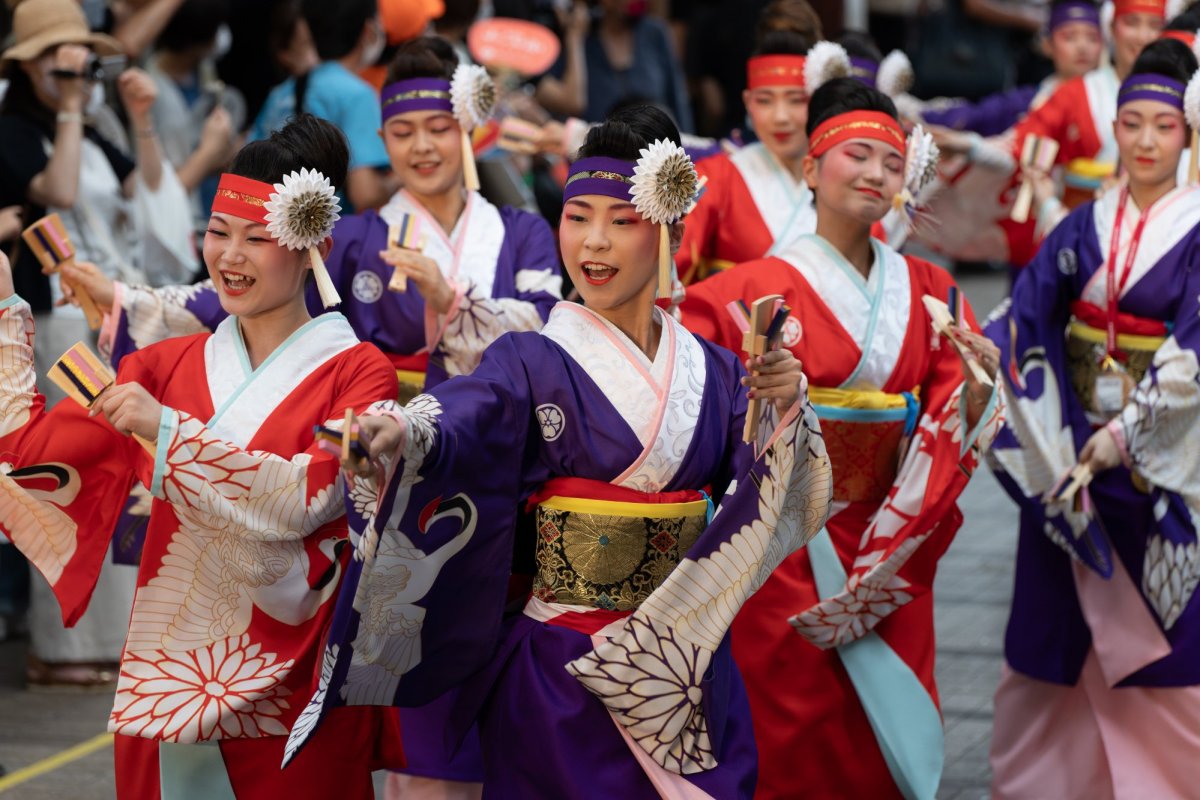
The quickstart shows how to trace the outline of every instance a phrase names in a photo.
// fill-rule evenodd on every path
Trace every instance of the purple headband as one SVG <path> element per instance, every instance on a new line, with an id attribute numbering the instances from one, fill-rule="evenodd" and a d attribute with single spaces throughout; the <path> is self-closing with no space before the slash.
<path id="1" fill-rule="evenodd" d="M 449 81 L 437 78 L 415 78 L 390 84 L 384 87 L 380 94 L 381 118 L 384 123 L 394 116 L 411 111 L 434 110 L 452 112 Z"/>
<path id="2" fill-rule="evenodd" d="M 1084 2 L 1068 2 L 1052 8 L 1048 23 L 1048 31 L 1052 32 L 1063 25 L 1073 22 L 1083 22 L 1101 28 L 1099 9 L 1092 3 Z"/>
<path id="3" fill-rule="evenodd" d="M 879 63 L 869 58 L 851 57 L 850 59 L 851 67 L 849 76 L 872 88 L 876 88 L 876 80 L 879 67 Z"/>
<path id="4" fill-rule="evenodd" d="M 631 188 L 635 162 L 605 157 L 582 158 L 573 164 L 564 187 L 563 201 L 582 195 L 602 195 L 625 201 L 632 202 Z"/>
<path id="5" fill-rule="evenodd" d="M 1163 75 L 1148 73 L 1131 75 L 1122 84 L 1119 91 L 1117 103 L 1118 107 L 1126 103 L 1138 100 L 1152 100 L 1168 104 L 1182 111 L 1186 87 L 1183 83 Z"/>

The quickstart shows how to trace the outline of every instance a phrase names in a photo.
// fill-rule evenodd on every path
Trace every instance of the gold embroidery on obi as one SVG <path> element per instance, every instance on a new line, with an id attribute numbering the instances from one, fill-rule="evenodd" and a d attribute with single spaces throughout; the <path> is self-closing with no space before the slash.
<path id="1" fill-rule="evenodd" d="M 537 571 L 533 587 L 534 595 L 544 601 L 622 611 L 636 609 L 666 578 L 684 557 L 706 526 L 705 502 L 680 504 L 700 509 L 698 513 L 665 517 L 630 516 L 553 508 L 553 499 L 537 507 L 536 522 L 537 538 L 536 551 Z M 653 513 L 655 506 L 647 503 L 645 513 Z"/>

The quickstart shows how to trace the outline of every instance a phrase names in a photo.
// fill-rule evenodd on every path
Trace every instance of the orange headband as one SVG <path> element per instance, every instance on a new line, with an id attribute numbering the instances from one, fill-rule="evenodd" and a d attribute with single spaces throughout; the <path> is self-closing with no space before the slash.
<path id="1" fill-rule="evenodd" d="M 1166 0 L 1114 0 L 1114 18 L 1133 13 L 1145 13 L 1154 15 L 1166 19 Z"/>
<path id="2" fill-rule="evenodd" d="M 749 58 L 747 65 L 747 88 L 751 90 L 758 88 L 779 86 L 790 87 L 804 87 L 804 77 L 805 55 L 773 54 Z"/>
<path id="3" fill-rule="evenodd" d="M 879 141 L 895 148 L 903 155 L 907 148 L 906 137 L 898 121 L 886 113 L 871 111 L 853 111 L 831 117 L 817 126 L 810 138 L 809 154 L 814 158 L 818 158 L 838 144 L 852 139 L 865 138 Z"/>
<path id="4" fill-rule="evenodd" d="M 257 223 L 266 224 L 266 213 L 265 204 L 276 189 L 270 184 L 233 174 L 225 173 L 221 175 L 212 206 L 212 211 L 228 214 Z"/>

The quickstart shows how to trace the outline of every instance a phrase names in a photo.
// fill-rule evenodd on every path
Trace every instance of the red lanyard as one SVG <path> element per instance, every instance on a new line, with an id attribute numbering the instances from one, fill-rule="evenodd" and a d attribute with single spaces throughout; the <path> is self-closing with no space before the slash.
<path id="1" fill-rule="evenodd" d="M 1150 214 L 1150 207 L 1140 213 L 1131 244 L 1125 260 L 1119 284 L 1115 272 L 1115 263 L 1118 255 L 1125 208 L 1128 198 L 1128 189 L 1123 189 L 1120 194 L 1111 238 L 1107 279 L 1107 326 L 1106 347 L 1108 356 L 1118 357 L 1116 322 L 1118 314 L 1118 300 L 1130 277 L 1145 225 Z"/>

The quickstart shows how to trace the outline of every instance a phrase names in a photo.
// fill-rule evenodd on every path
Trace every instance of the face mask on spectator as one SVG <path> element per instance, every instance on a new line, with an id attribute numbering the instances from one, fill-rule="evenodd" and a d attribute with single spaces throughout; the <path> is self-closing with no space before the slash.
<path id="1" fill-rule="evenodd" d="M 371 38 L 364 48 L 360 64 L 360 68 L 364 68 L 372 66 L 378 61 L 386 45 L 386 37 L 377 20 L 370 23 L 371 34 Z"/>
<path id="2" fill-rule="evenodd" d="M 88 99 L 84 111 L 85 115 L 93 115 L 98 112 L 105 103 L 106 99 L 105 86 L 101 83 L 97 82 L 92 84 Z"/>

